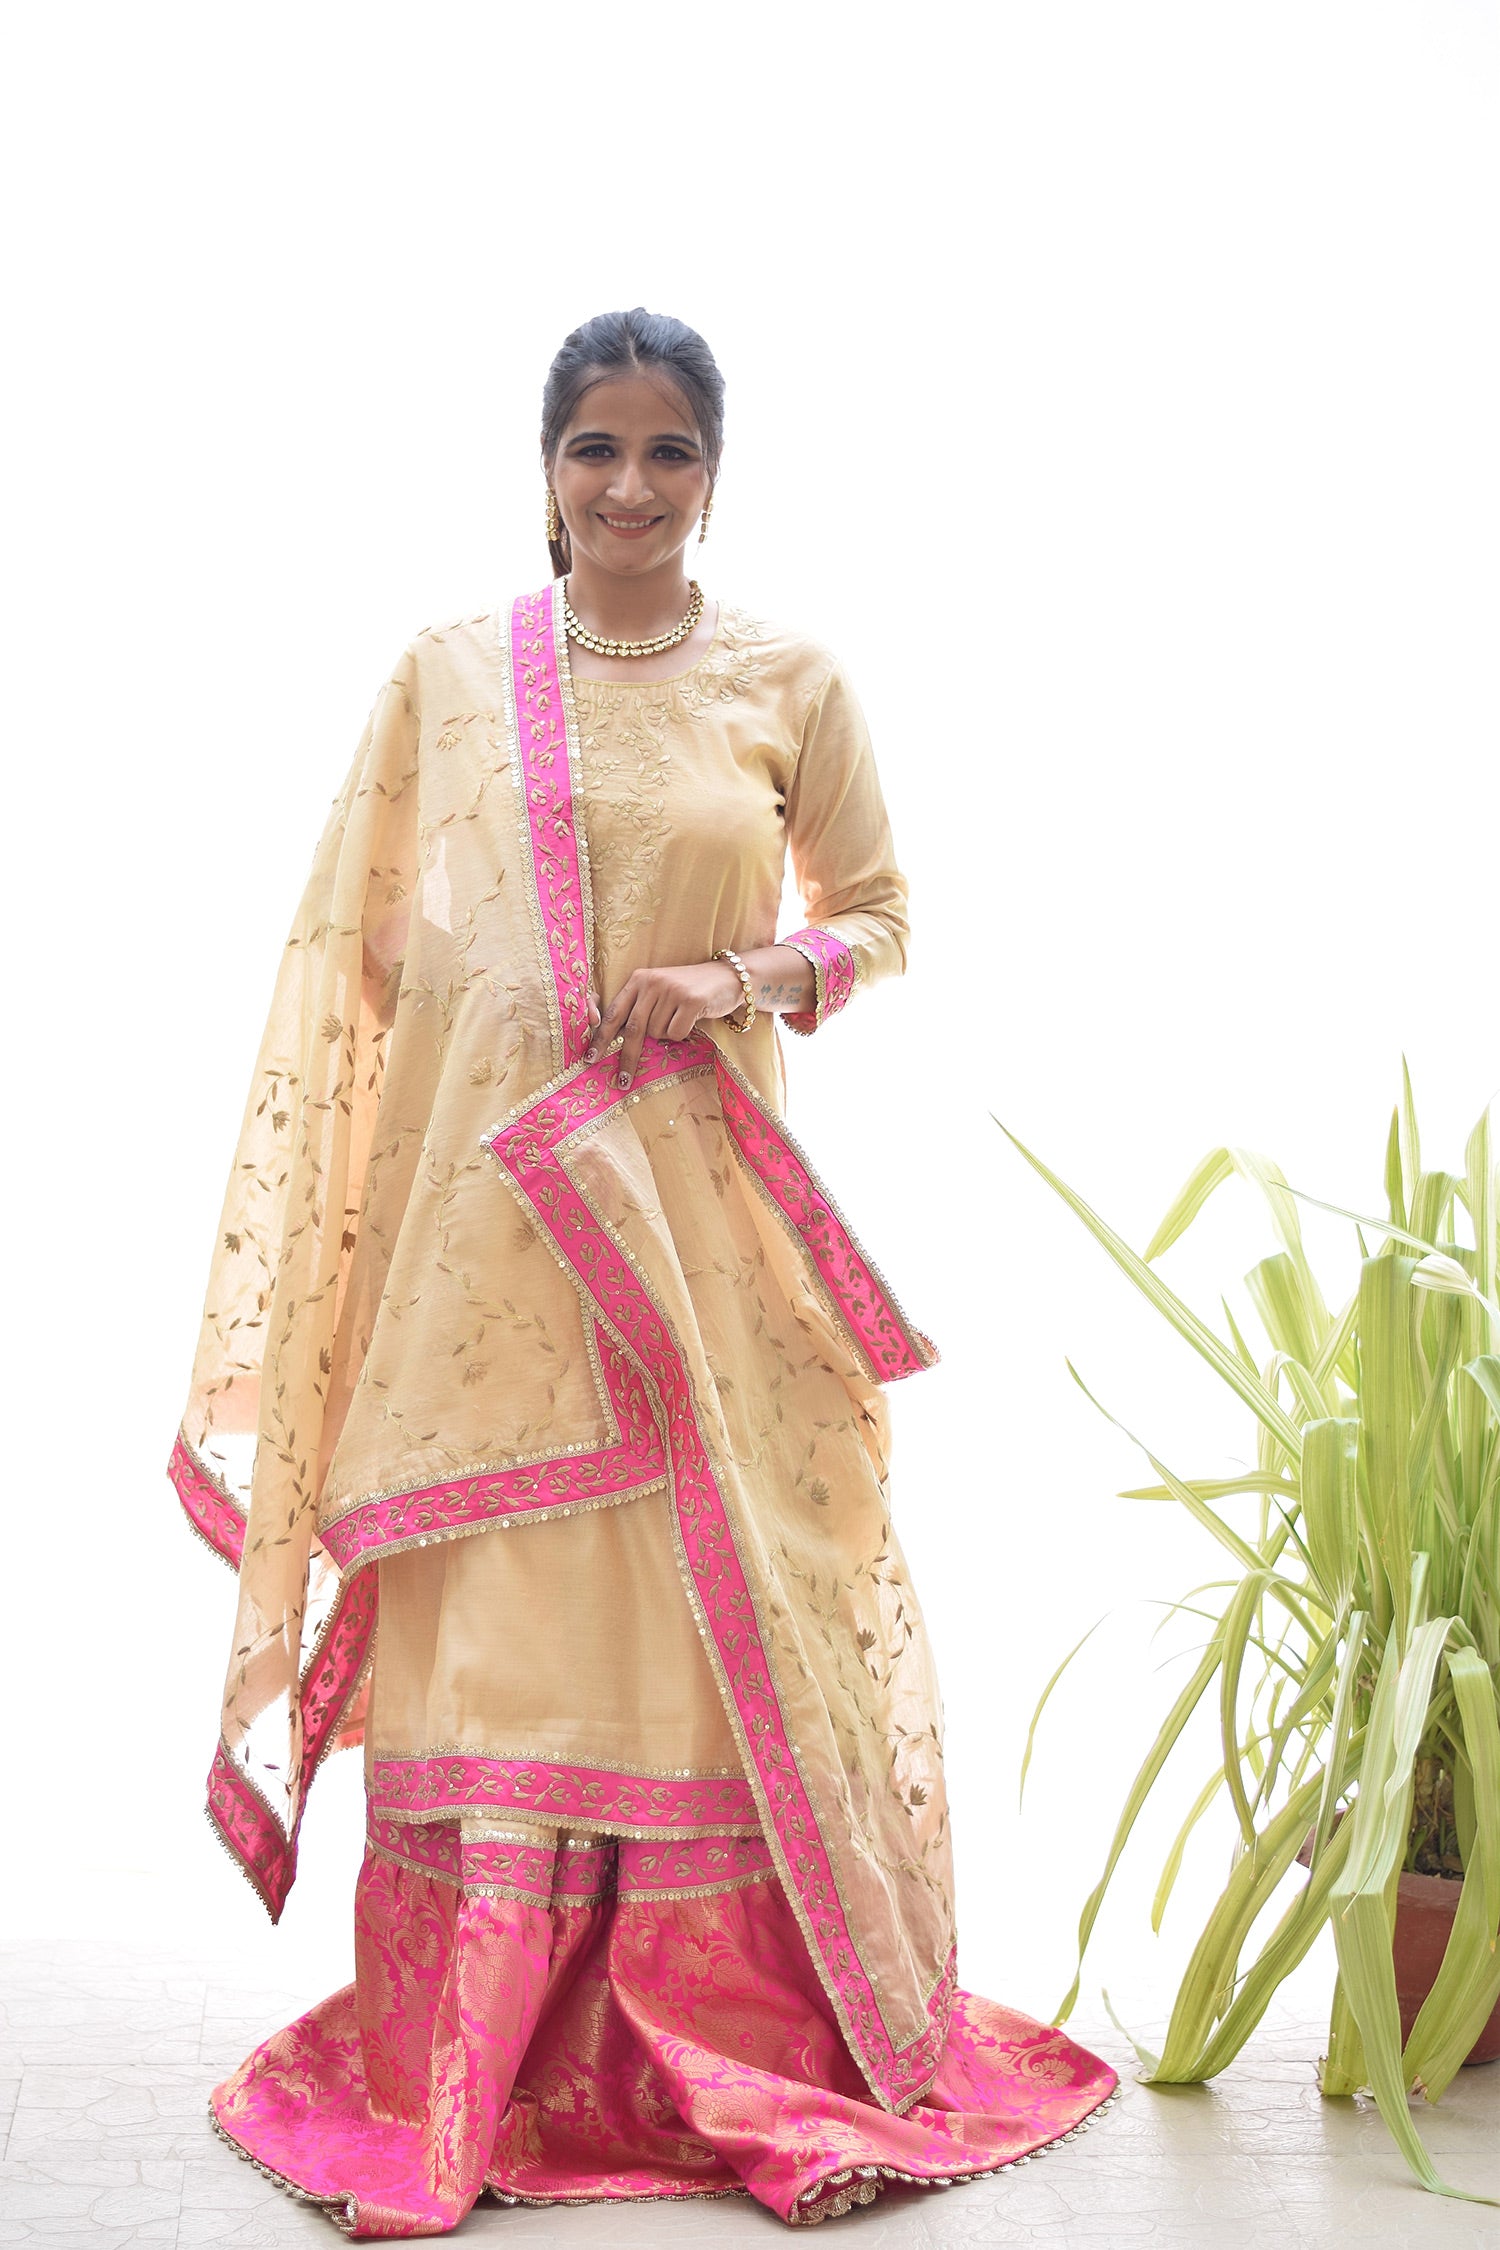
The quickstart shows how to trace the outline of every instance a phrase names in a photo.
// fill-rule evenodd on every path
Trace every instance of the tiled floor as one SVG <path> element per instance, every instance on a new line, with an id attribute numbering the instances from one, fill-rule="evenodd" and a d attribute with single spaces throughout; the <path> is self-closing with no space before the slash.
<path id="1" fill-rule="evenodd" d="M 261 2037 L 323 1994 L 236 1983 L 233 1968 L 209 1952 L 41 1940 L 0 1949 L 5 2021 L 0 2036 L 0 2244 L 45 2244 L 87 2250 L 231 2244 L 262 2250 L 343 2240 L 322 2214 L 297 2204 L 215 2138 L 204 2114 L 208 2091 Z M 1151 2090 L 1134 2080 L 1126 2047 L 1112 2027 L 1075 2017 L 1069 2029 L 1121 2067 L 1125 2093 L 1092 2132 L 1019 2170 L 940 2193 L 894 2192 L 829 2226 L 814 2239 L 840 2250 L 939 2250 L 939 2246 L 1085 2245 L 1101 2250 L 1140 2243 L 1171 2250 L 1342 2250 L 1357 2244 L 1392 2250 L 1500 2250 L 1500 2209 L 1425 2194 L 1411 2178 L 1370 2103 L 1323 2103 L 1313 2081 L 1324 2026 L 1280 2015 L 1212 2086 Z M 548 2211 L 501 2207 L 486 2199 L 461 2226 L 459 2239 L 523 2250 L 735 2250 L 797 2239 L 760 2208 L 739 2200 Z M 1467 2071 L 1420 2120 L 1440 2173 L 1452 2183 L 1500 2195 L 1500 2063 Z"/>

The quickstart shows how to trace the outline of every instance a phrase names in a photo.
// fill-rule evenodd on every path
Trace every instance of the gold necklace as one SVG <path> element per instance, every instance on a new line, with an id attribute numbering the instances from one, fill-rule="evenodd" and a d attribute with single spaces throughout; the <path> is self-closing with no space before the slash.
<path id="1" fill-rule="evenodd" d="M 608 657 L 642 657 L 668 650 L 689 637 L 701 618 L 704 610 L 704 598 L 701 587 L 696 580 L 689 580 L 690 598 L 688 607 L 681 621 L 669 631 L 649 639 L 616 639 L 593 633 L 581 623 L 573 610 L 565 579 L 563 585 L 563 605 L 565 628 L 568 636 L 590 651 Z"/>

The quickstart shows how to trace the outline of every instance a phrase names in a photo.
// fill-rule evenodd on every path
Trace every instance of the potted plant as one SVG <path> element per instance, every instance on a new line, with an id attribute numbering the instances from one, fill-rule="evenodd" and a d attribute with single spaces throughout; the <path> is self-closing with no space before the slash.
<path id="1" fill-rule="evenodd" d="M 1231 2062 L 1283 1979 L 1331 1921 L 1338 1972 L 1319 2087 L 1329 2097 L 1368 2087 L 1413 2172 L 1429 2190 L 1462 2196 L 1438 2177 L 1407 2106 L 1411 2090 L 1434 2102 L 1494 2025 L 1500 1986 L 1500 1202 L 1487 1112 L 1469 1135 L 1463 1174 L 1424 1169 L 1407 1074 L 1386 1147 L 1386 1218 L 1358 1220 L 1358 1287 L 1331 1311 L 1302 1243 L 1297 1192 L 1274 1163 L 1243 1149 L 1215 1149 L 1193 1173 L 1140 1256 L 1034 1154 L 1002 1128 L 1140 1290 L 1250 1410 L 1258 1427 L 1255 1466 L 1235 1478 L 1183 1480 L 1146 1450 L 1159 1482 L 1120 1496 L 1178 1503 L 1219 1542 L 1229 1575 L 1170 1608 L 1211 1617 L 1211 1636 L 1137 1774 L 1079 1926 L 1079 1969 L 1101 1902 L 1138 1815 L 1196 1707 L 1216 1690 L 1222 1763 L 1190 1807 L 1164 1867 L 1152 1913 L 1157 1928 L 1191 1831 L 1224 1792 L 1237 1824 L 1230 1872 L 1181 1980 L 1159 2056 L 1136 2044 L 1145 2083 L 1200 2082 Z M 1193 1222 L 1216 1187 L 1237 1175 L 1262 1193 L 1279 1246 L 1244 1278 L 1270 1352 L 1258 1361 L 1225 1302 L 1227 1339 L 1198 1317 L 1161 1278 L 1155 1263 Z M 1397 1900 L 1421 1876 L 1454 1899 L 1429 1990 L 1409 1967 L 1398 1981 L 1394 1934 L 1414 1924 Z M 1309 1873 L 1247 1965 L 1241 1965 L 1252 1928 L 1300 1857 Z M 1041 1711 L 1076 1648 L 1047 1682 L 1028 1730 L 1022 1786 Z M 1080 1990 L 1078 1973 L 1054 2021 L 1065 2021 Z M 1414 1985 L 1403 2024 L 1397 1982 Z"/>

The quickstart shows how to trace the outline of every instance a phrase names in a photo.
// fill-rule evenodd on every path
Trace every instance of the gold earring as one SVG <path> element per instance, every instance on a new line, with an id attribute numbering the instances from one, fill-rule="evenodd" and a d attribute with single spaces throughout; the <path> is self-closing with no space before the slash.
<path id="1" fill-rule="evenodd" d="M 707 530 L 713 503 L 713 495 L 711 491 L 702 512 L 698 544 L 702 544 L 706 538 Z"/>
<path id="2" fill-rule="evenodd" d="M 546 511 L 546 530 L 549 543 L 559 542 L 561 530 L 560 517 L 555 493 L 549 485 L 547 492 Z"/>

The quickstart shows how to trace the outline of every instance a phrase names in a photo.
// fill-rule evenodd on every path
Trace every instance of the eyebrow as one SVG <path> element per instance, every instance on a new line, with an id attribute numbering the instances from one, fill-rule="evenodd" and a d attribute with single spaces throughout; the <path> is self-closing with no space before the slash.
<path id="1" fill-rule="evenodd" d="M 697 449 L 699 444 L 698 440 L 678 432 L 657 433 L 649 442 L 653 443 L 668 442 Z M 604 431 L 583 431 L 566 440 L 569 445 L 584 442 L 594 442 L 598 441 L 617 442 L 615 434 Z"/>

